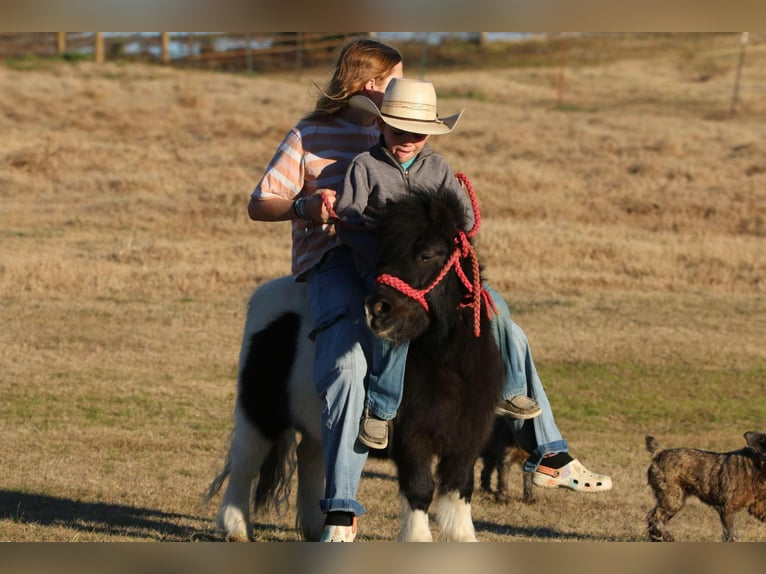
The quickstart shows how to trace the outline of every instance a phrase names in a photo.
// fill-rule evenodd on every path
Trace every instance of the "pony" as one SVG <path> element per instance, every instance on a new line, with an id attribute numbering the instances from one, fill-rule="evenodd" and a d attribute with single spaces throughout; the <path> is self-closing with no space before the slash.
<path id="1" fill-rule="evenodd" d="M 428 511 L 435 497 L 436 519 L 443 541 L 476 541 L 470 506 L 474 485 L 474 466 L 493 429 L 496 403 L 501 392 L 503 367 L 499 351 L 490 330 L 489 300 L 481 286 L 481 269 L 471 241 L 472 233 L 465 233 L 465 215 L 458 198 L 447 192 L 417 193 L 387 205 L 378 223 L 382 239 L 382 260 L 376 287 L 364 304 L 369 326 L 374 334 L 396 342 L 409 341 L 402 402 L 395 421 L 392 455 L 397 468 L 401 503 L 401 525 L 399 541 L 431 541 L 432 536 L 428 522 Z M 474 202 L 477 227 L 479 222 L 478 209 Z M 432 468 L 436 460 L 435 476 Z"/>
<path id="2" fill-rule="evenodd" d="M 474 465 L 492 430 L 496 402 L 500 394 L 503 364 L 489 327 L 488 299 L 481 288 L 481 273 L 471 239 L 463 230 L 466 218 L 459 200 L 447 192 L 417 194 L 389 203 L 377 219 L 382 244 L 381 277 L 364 304 L 368 325 L 374 334 L 400 343 L 409 342 L 403 400 L 394 424 L 392 456 L 397 467 L 402 511 L 399 541 L 432 540 L 427 512 L 436 494 L 436 519 L 443 540 L 476 541 L 470 509 Z M 215 522 L 227 541 L 252 541 L 251 500 L 254 511 L 289 500 L 291 477 L 298 470 L 296 526 L 305 540 L 319 540 L 325 522 L 317 501 L 323 497 L 324 483 L 320 422 L 321 406 L 312 381 L 314 349 L 308 336 L 311 326 L 306 287 L 287 275 L 257 287 L 249 300 L 240 354 L 234 422 L 225 466 L 208 488 L 208 501 L 228 482 Z M 435 478 L 431 469 L 433 460 L 438 460 Z"/>

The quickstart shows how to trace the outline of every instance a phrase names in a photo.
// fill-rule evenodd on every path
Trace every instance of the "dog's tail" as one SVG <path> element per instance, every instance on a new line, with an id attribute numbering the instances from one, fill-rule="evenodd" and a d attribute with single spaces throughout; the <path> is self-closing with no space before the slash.
<path id="1" fill-rule="evenodd" d="M 647 435 L 645 438 L 645 442 L 647 451 L 654 456 L 660 449 L 659 443 L 652 435 Z"/>

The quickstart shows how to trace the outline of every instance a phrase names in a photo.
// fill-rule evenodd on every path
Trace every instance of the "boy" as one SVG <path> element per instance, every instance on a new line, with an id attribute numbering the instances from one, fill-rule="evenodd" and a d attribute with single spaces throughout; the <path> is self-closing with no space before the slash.
<path id="1" fill-rule="evenodd" d="M 381 135 L 378 144 L 355 158 L 348 169 L 343 187 L 336 200 L 335 209 L 341 219 L 352 225 L 338 226 L 338 232 L 342 241 L 351 248 L 357 269 L 370 287 L 374 284 L 380 246 L 375 234 L 358 231 L 359 226 L 370 226 L 368 214 L 384 209 L 387 200 L 418 190 L 434 192 L 443 188 L 451 189 L 464 205 L 468 230 L 474 226 L 473 210 L 465 192 L 444 158 L 432 150 L 427 144 L 428 136 L 451 133 L 463 112 L 444 118 L 437 117 L 435 89 L 430 82 L 399 78 L 392 79 L 387 88 L 380 108 L 366 96 L 354 96 L 348 101 L 351 107 L 375 115 Z M 401 399 L 407 346 L 394 347 L 387 341 L 375 339 L 364 414 L 360 426 L 359 441 L 371 448 L 384 449 L 388 444 L 388 421 L 394 418 Z M 507 397 L 498 404 L 497 413 L 517 419 L 531 419 L 542 412 L 536 401 L 526 395 L 514 394 L 511 389 L 505 388 L 502 396 Z"/>

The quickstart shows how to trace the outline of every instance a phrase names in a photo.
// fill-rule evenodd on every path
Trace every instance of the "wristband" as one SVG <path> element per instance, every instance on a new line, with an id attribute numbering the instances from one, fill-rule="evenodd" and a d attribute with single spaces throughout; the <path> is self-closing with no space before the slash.
<path id="1" fill-rule="evenodd" d="M 293 210 L 297 217 L 306 221 L 305 204 L 308 199 L 304 197 L 300 197 L 294 201 L 292 206 Z"/>

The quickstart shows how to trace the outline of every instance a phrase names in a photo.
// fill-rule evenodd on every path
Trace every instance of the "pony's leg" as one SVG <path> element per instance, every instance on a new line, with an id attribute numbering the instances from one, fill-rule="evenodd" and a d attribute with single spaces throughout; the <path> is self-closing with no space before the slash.
<path id="1" fill-rule="evenodd" d="M 477 541 L 471 515 L 471 505 L 458 491 L 440 492 L 435 501 L 436 521 L 440 528 L 440 541 L 473 542 Z"/>
<path id="2" fill-rule="evenodd" d="M 305 540 L 310 541 L 318 541 L 322 535 L 324 523 L 324 514 L 320 511 L 319 500 L 324 496 L 324 466 L 321 445 L 318 441 L 308 436 L 304 435 L 297 449 L 298 469 L 297 519 L 299 528 Z"/>
<path id="3" fill-rule="evenodd" d="M 248 419 L 238 406 L 235 410 L 235 421 L 229 454 L 229 462 L 230 470 L 227 487 L 219 507 L 217 518 L 217 527 L 223 534 L 226 541 L 252 541 L 253 534 L 250 519 L 250 497 L 252 482 L 258 475 L 261 465 L 273 446 L 273 442 L 266 438 Z"/>
<path id="4" fill-rule="evenodd" d="M 465 456 L 443 456 L 439 463 L 437 470 L 440 484 L 436 502 L 436 521 L 440 528 L 440 539 L 446 541 L 454 541 L 473 542 L 477 541 L 471 514 L 471 498 L 473 490 L 473 470 L 475 462 L 474 458 L 467 460 Z"/>
<path id="5" fill-rule="evenodd" d="M 404 439 L 398 432 L 394 437 L 395 443 L 394 450 L 398 472 L 401 503 L 401 525 L 398 540 L 404 542 L 432 542 L 432 536 L 428 523 L 428 510 L 432 501 L 435 486 L 431 470 L 431 457 L 424 455 L 422 451 L 407 448 L 407 444 L 417 444 L 417 438 Z"/>
<path id="6" fill-rule="evenodd" d="M 428 521 L 428 515 L 426 510 L 419 509 L 414 510 L 411 504 L 405 495 L 400 492 L 401 510 L 401 526 L 398 538 L 399 542 L 430 542 L 433 540 Z"/>

